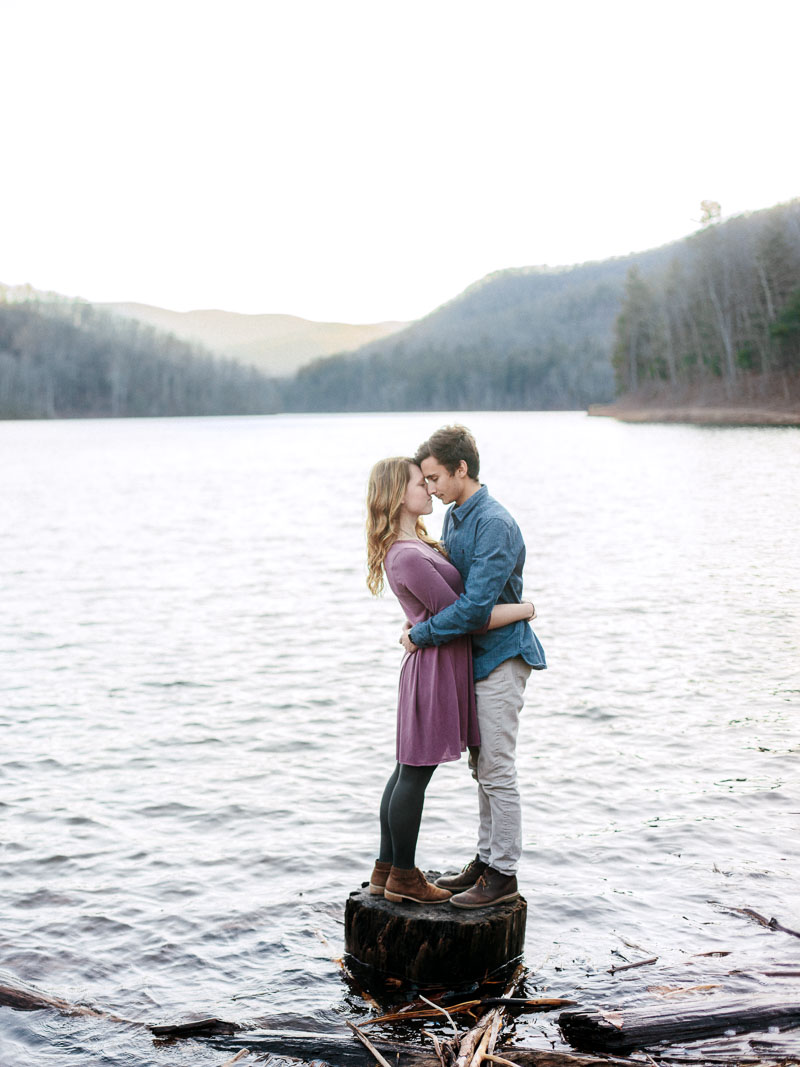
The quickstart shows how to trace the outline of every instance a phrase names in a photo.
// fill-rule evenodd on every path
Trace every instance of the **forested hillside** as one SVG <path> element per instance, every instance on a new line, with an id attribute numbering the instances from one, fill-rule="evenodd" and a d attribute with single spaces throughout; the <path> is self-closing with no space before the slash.
<path id="1" fill-rule="evenodd" d="M 671 259 L 658 270 L 646 272 L 634 265 L 628 272 L 622 306 L 615 330 L 614 364 L 618 388 L 621 393 L 652 393 L 703 396 L 734 402 L 766 398 L 800 399 L 800 199 L 787 204 L 720 223 L 711 218 L 705 228 L 677 246 Z"/>
<path id="2" fill-rule="evenodd" d="M 118 318 L 84 303 L 28 293 L 20 300 L 16 292 L 0 286 L 0 418 L 24 418 L 76 416 L 141 416 L 266 413 L 276 410 L 280 399 L 275 383 L 251 368 L 214 358 L 197 347 L 133 321 Z"/>
<path id="3" fill-rule="evenodd" d="M 201 348 L 140 322 L 122 319 L 83 302 L 0 288 L 0 418 L 117 415 L 253 414 L 280 411 L 337 411 L 577 409 L 613 400 L 615 392 L 639 398 L 657 394 L 662 403 L 740 404 L 756 399 L 800 405 L 800 200 L 720 223 L 713 218 L 691 238 L 647 253 L 569 268 L 524 268 L 494 273 L 410 327 L 351 352 L 318 360 L 286 378 L 269 378 L 248 366 L 215 358 Z"/>
<path id="4" fill-rule="evenodd" d="M 301 370 L 287 386 L 284 400 L 288 409 L 315 411 L 521 409 L 575 409 L 614 397 L 614 377 L 611 362 L 614 322 L 620 307 L 627 272 L 632 265 L 649 272 L 667 259 L 669 248 L 628 257 L 562 269 L 528 268 L 501 271 L 485 278 L 436 311 L 392 337 L 360 348 L 357 352 L 320 360 Z"/>

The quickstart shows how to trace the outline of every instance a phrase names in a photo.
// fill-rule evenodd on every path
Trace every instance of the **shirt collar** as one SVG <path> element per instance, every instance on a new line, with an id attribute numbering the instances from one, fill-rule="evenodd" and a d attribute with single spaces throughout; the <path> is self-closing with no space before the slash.
<path id="1" fill-rule="evenodd" d="M 461 505 L 452 509 L 451 513 L 451 517 L 457 524 L 464 520 L 477 506 L 484 501 L 488 495 L 488 489 L 483 483 L 480 489 Z"/>

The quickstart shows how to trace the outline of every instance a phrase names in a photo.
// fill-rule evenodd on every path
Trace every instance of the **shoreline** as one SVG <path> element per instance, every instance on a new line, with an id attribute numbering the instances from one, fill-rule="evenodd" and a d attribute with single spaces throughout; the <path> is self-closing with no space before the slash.
<path id="1" fill-rule="evenodd" d="M 686 423 L 699 425 L 769 427 L 779 426 L 800 427 L 800 373 L 774 372 L 770 374 L 740 374 L 734 385 L 720 380 L 708 380 L 669 386 L 664 383 L 648 383 L 638 389 L 621 395 L 611 403 L 589 405 L 588 415 L 614 418 L 620 421 L 647 423 Z"/>
<path id="2" fill-rule="evenodd" d="M 637 404 L 613 403 L 590 405 L 586 411 L 589 416 L 614 418 L 620 421 L 634 423 L 684 423 L 701 425 L 767 427 L 777 426 L 800 427 L 800 410 L 791 411 L 787 408 L 716 406 L 689 405 L 683 406 L 660 406 L 643 403 Z"/>

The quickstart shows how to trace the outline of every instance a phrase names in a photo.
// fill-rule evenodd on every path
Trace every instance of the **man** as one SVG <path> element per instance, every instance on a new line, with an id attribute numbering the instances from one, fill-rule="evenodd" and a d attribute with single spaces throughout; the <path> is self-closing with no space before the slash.
<path id="1" fill-rule="evenodd" d="M 481 744 L 476 764 L 470 756 L 479 791 L 479 830 L 477 855 L 458 875 L 441 877 L 436 884 L 455 893 L 450 903 L 463 908 L 477 908 L 513 900 L 519 895 L 516 873 L 522 849 L 521 810 L 515 763 L 516 740 L 526 681 L 532 669 L 546 669 L 543 649 L 527 622 L 521 622 L 473 637 L 473 666 Z M 431 493 L 450 506 L 443 523 L 442 542 L 464 581 L 465 591 L 454 604 L 404 632 L 401 642 L 409 653 L 420 647 L 442 644 L 462 634 L 482 629 L 496 603 L 521 602 L 525 545 L 516 521 L 479 480 L 479 453 L 474 439 L 465 426 L 453 425 L 438 430 L 419 449 L 413 461 L 420 466 Z"/>

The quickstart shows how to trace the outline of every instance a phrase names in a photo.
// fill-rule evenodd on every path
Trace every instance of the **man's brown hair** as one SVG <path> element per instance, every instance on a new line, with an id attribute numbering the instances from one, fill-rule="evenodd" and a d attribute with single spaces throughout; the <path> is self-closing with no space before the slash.
<path id="1" fill-rule="evenodd" d="M 468 475 L 472 480 L 479 480 L 480 460 L 476 442 L 470 431 L 464 425 L 454 424 L 439 429 L 426 441 L 420 445 L 414 457 L 415 464 L 420 465 L 424 459 L 431 457 L 443 466 L 452 476 L 462 459 L 466 462 Z"/>

